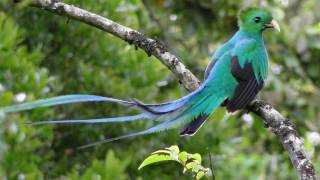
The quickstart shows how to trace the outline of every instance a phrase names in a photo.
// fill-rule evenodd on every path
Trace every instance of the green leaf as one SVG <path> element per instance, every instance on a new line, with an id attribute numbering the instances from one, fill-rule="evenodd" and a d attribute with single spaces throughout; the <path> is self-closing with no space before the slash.
<path id="1" fill-rule="evenodd" d="M 201 171 L 199 171 L 196 175 L 196 179 L 198 180 L 202 178 L 205 174 L 205 172 Z"/>
<path id="2" fill-rule="evenodd" d="M 178 154 L 180 151 L 178 146 L 176 145 L 172 145 L 174 146 L 169 146 L 171 147 L 165 149 L 169 150 L 173 152 L 176 152 Z"/>
<path id="3" fill-rule="evenodd" d="M 198 165 L 198 163 L 194 161 L 187 163 L 186 166 L 187 169 L 190 170 L 194 171 Z"/>
<path id="4" fill-rule="evenodd" d="M 171 157 L 172 156 L 166 155 L 154 154 L 150 156 L 145 159 L 139 167 L 138 170 L 142 169 L 142 168 L 151 164 L 158 163 L 156 162 L 169 161 L 177 161 L 176 159 Z"/>
<path id="5" fill-rule="evenodd" d="M 202 160 L 202 159 L 200 154 L 198 153 L 194 153 L 196 154 L 191 154 L 189 158 L 192 159 L 193 159 L 199 162 L 200 165 Z"/>
<path id="6" fill-rule="evenodd" d="M 179 159 L 183 165 L 187 162 L 188 158 L 188 153 L 184 151 L 180 152 L 182 153 L 179 153 L 178 157 Z"/>
<path id="7" fill-rule="evenodd" d="M 170 151 L 166 150 L 158 150 L 152 153 L 153 154 L 170 154 Z"/>
<path id="8" fill-rule="evenodd" d="M 318 33 L 319 31 L 320 33 L 320 23 L 319 23 L 315 25 L 315 27 Z"/>

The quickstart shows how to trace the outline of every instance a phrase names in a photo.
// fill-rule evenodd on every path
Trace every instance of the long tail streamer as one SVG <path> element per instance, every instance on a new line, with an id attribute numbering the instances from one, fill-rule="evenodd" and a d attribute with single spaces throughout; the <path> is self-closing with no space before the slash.
<path id="1" fill-rule="evenodd" d="M 124 122 L 135 121 L 141 119 L 145 119 L 163 122 L 148 129 L 133 133 L 113 138 L 111 138 L 79 147 L 79 149 L 87 148 L 105 143 L 137 136 L 154 133 L 179 127 L 189 124 L 204 114 L 208 115 L 224 100 L 223 96 L 212 96 L 212 93 L 205 93 L 201 87 L 198 90 L 177 100 L 161 104 L 145 104 L 136 100 L 130 101 L 126 101 L 112 98 L 93 95 L 67 95 L 54 97 L 16 105 L 0 108 L 0 112 L 4 112 L 7 113 L 33 109 L 35 108 L 52 106 L 72 103 L 87 102 L 110 102 L 129 107 L 134 107 L 142 111 L 143 113 L 135 115 L 129 116 L 115 117 L 94 119 L 74 120 L 61 120 L 39 121 L 26 123 L 32 125 L 57 124 L 78 124 L 85 123 L 83 124 L 104 123 Z"/>

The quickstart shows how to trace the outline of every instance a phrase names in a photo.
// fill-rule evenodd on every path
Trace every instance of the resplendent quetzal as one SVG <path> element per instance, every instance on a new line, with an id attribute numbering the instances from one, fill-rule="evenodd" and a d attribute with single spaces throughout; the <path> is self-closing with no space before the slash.
<path id="1" fill-rule="evenodd" d="M 108 139 L 87 145 L 81 147 L 87 147 L 99 144 L 131 137 L 158 132 L 165 130 L 181 127 L 180 135 L 193 135 L 202 125 L 211 113 L 220 105 L 226 106 L 227 111 L 232 112 L 246 107 L 255 97 L 262 88 L 267 77 L 268 65 L 268 57 L 262 35 L 263 31 L 270 28 L 280 31 L 278 23 L 274 21 L 270 12 L 261 8 L 249 8 L 239 13 L 238 20 L 239 29 L 232 38 L 216 51 L 213 56 L 211 61 L 207 67 L 205 73 L 205 80 L 201 86 L 195 91 L 177 100 L 160 104 L 146 104 L 136 101 L 125 101 L 111 98 L 92 95 L 65 95 L 2 108 L 0 111 L 5 112 L 12 112 L 26 110 L 40 107 L 79 102 L 102 101 L 111 102 L 130 107 L 134 107 L 142 111 L 141 114 L 130 116 L 95 119 L 81 120 L 66 120 L 46 121 L 32 122 L 29 124 L 44 124 L 89 123 L 103 123 L 133 121 L 140 119 L 149 119 L 160 123 L 148 129 L 130 134 Z"/>

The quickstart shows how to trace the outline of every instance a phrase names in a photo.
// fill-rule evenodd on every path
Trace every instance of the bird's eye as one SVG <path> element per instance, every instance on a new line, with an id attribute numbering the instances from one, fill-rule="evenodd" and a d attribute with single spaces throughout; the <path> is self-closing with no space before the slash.
<path id="1" fill-rule="evenodd" d="M 261 17 L 255 17 L 254 20 L 255 23 L 259 23 L 261 21 Z"/>

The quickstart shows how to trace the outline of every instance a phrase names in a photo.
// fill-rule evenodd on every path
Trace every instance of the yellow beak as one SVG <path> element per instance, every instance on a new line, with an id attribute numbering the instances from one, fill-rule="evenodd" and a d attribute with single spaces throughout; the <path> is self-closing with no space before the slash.
<path id="1" fill-rule="evenodd" d="M 278 31 L 279 33 L 280 31 L 280 26 L 278 22 L 274 20 L 273 19 L 270 23 L 266 24 L 265 25 L 266 28 L 272 28 Z"/>

